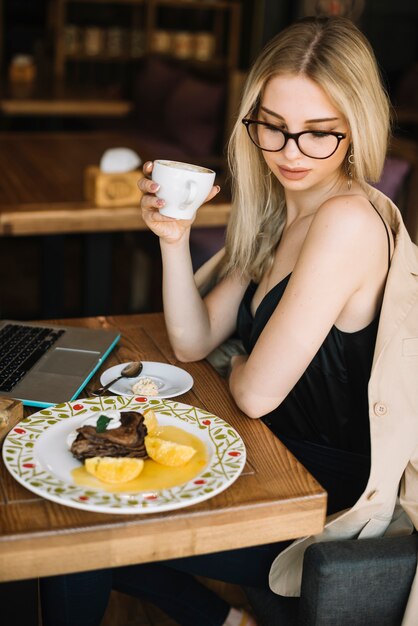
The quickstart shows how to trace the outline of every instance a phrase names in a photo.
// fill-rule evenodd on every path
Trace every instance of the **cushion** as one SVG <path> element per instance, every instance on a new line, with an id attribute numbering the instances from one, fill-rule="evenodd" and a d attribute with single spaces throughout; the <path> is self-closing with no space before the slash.
<path id="1" fill-rule="evenodd" d="M 381 178 L 379 182 L 372 185 L 375 187 L 396 203 L 399 199 L 399 195 L 411 169 L 411 165 L 407 160 L 391 157 L 387 157 L 384 166 Z"/>
<path id="2" fill-rule="evenodd" d="M 282 597 L 264 589 L 244 588 L 260 626 L 353 626 L 400 626 L 417 566 L 418 533 L 412 535 L 354 540 L 343 540 L 311 544 L 307 549 L 304 556 L 301 598 Z"/>
<path id="3" fill-rule="evenodd" d="M 418 534 L 409 536 L 390 537 L 353 540 L 345 540 L 313 544 L 305 552 L 304 560 L 299 622 L 305 626 L 400 626 L 417 565 Z"/>
<path id="4" fill-rule="evenodd" d="M 168 139 L 166 135 L 161 133 L 161 126 L 158 131 L 154 130 L 140 129 L 138 135 L 140 139 L 141 150 L 140 155 L 143 160 L 152 160 L 158 158 L 162 158 L 177 161 L 187 161 L 190 157 L 189 152 L 185 151 L 178 142 L 173 142 Z"/>
<path id="5" fill-rule="evenodd" d="M 166 103 L 170 95 L 181 80 L 185 78 L 186 72 L 185 67 L 176 62 L 170 62 L 155 56 L 151 56 L 146 59 L 135 77 L 133 87 L 133 97 L 135 104 L 135 109 L 139 127 L 149 130 L 154 130 L 160 134 L 164 135 L 165 133 L 161 132 L 161 128 L 164 123 L 163 117 Z"/>
<path id="6" fill-rule="evenodd" d="M 223 83 L 206 80 L 202 78 L 190 75 L 180 82 L 165 103 L 164 118 L 168 136 L 196 157 L 206 156 L 217 152 L 216 145 L 222 133 L 224 115 L 223 106 L 225 94 L 225 89 Z"/>
<path id="7" fill-rule="evenodd" d="M 194 272 L 225 245 L 225 227 L 223 226 L 209 228 L 195 227 L 191 230 L 190 239 L 190 245 L 193 268 Z"/>

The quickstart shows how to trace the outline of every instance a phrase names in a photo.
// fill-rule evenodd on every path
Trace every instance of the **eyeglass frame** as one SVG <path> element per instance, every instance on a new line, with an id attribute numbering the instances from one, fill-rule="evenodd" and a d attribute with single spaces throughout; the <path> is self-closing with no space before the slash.
<path id="1" fill-rule="evenodd" d="M 270 123 L 257 120 L 253 120 L 249 118 L 242 118 L 242 122 L 246 128 L 248 136 L 254 145 L 262 151 L 271 152 L 279 152 L 284 149 L 290 139 L 294 140 L 300 152 L 309 158 L 312 158 L 322 160 L 329 158 L 337 151 L 341 141 L 347 137 L 347 133 L 345 133 L 334 131 L 317 131 L 307 130 L 296 133 L 290 133 Z M 331 135 L 337 138 L 337 144 L 334 150 L 327 157 L 317 157 L 306 154 L 299 146 L 299 137 L 305 134 L 311 134 L 314 132 L 321 133 L 325 135 Z M 277 128 L 283 135 L 285 140 L 283 146 L 276 150 L 270 150 L 263 148 L 255 143 L 250 133 L 250 125 L 253 124 Z"/>

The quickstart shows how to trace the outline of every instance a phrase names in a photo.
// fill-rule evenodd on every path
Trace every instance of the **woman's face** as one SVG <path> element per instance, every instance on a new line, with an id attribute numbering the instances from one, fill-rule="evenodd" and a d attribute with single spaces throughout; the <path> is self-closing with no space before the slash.
<path id="1" fill-rule="evenodd" d="M 262 99 L 257 119 L 290 133 L 298 133 L 302 131 L 333 132 L 347 133 L 347 137 L 341 140 L 336 151 L 328 158 L 322 159 L 312 158 L 302 153 L 293 139 L 289 139 L 284 148 L 278 152 L 262 152 L 267 165 L 286 190 L 291 191 L 307 190 L 316 186 L 333 182 L 339 177 L 343 161 L 349 145 L 349 131 L 346 119 L 335 107 L 322 88 L 307 77 L 289 74 L 274 77 L 267 84 Z"/>

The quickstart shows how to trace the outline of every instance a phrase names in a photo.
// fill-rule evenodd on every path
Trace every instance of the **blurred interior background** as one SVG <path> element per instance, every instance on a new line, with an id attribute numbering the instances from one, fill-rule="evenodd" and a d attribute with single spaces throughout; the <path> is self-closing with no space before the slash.
<path id="1" fill-rule="evenodd" d="M 119 132 L 138 139 L 143 150 L 142 158 L 165 158 L 195 162 L 213 167 L 221 178 L 226 177 L 225 146 L 235 115 L 243 82 L 254 57 L 271 37 L 300 16 L 316 14 L 343 14 L 354 20 L 372 42 L 394 110 L 394 144 L 380 185 L 409 215 L 411 231 L 415 232 L 415 219 L 410 212 L 418 213 L 417 199 L 418 155 L 418 2 L 409 0 L 0 0 L 0 155 L 5 150 L 4 137 L 27 133 L 51 136 L 63 133 L 81 134 Z M 0 236 L 0 316 L 22 319 L 83 316 L 83 275 L 86 271 L 85 235 L 69 233 L 59 239 L 49 236 Z M 111 300 L 104 309 L 88 311 L 94 314 L 161 310 L 159 252 L 154 236 L 146 232 L 113 232 L 111 263 L 102 263 L 111 285 Z M 224 228 L 196 229 L 192 240 L 193 259 L 196 267 L 222 244 Z M 50 260 L 50 247 L 60 250 L 60 273 L 54 275 Z M 45 290 L 61 291 L 53 306 L 45 304 Z M 0 208 L 4 202 L 6 181 L 0 174 Z"/>

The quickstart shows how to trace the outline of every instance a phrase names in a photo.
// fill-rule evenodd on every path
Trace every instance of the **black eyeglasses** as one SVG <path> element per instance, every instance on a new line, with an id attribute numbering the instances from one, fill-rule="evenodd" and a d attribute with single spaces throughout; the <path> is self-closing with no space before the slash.
<path id="1" fill-rule="evenodd" d="M 334 154 L 342 140 L 346 138 L 346 134 L 332 131 L 327 132 L 319 131 L 304 131 L 297 133 L 289 133 L 269 123 L 244 118 L 242 121 L 246 128 L 251 141 L 259 148 L 264 151 L 273 152 L 279 152 L 285 147 L 289 139 L 293 139 L 296 143 L 300 151 L 306 156 L 317 159 L 324 159 L 328 158 Z"/>

